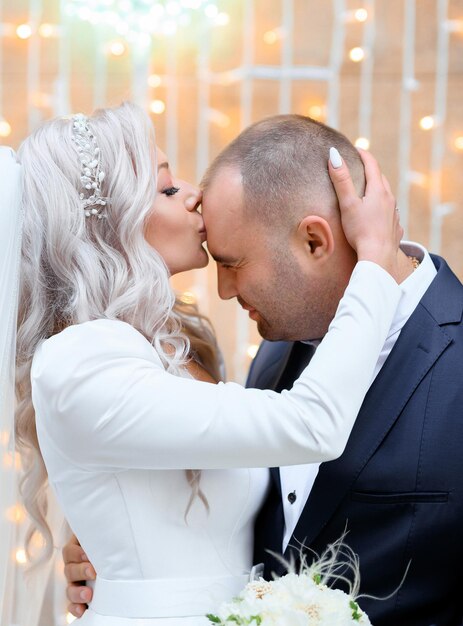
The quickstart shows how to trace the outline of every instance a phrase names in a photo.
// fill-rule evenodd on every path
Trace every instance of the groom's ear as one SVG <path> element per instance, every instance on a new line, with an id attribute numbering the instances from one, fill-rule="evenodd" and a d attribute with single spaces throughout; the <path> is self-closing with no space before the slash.
<path id="1" fill-rule="evenodd" d="M 301 247 L 305 255 L 312 261 L 318 261 L 330 258 L 334 251 L 335 246 L 333 232 L 328 222 L 323 217 L 312 215 L 307 216 L 299 223 L 297 231 L 298 246 Z"/>

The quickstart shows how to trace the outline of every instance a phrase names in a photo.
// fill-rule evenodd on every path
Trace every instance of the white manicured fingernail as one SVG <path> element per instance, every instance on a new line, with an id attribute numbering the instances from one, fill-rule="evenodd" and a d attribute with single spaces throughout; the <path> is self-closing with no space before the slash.
<path id="1" fill-rule="evenodd" d="M 339 152 L 335 147 L 331 147 L 330 150 L 329 155 L 330 161 L 333 167 L 333 168 L 337 169 L 341 167 L 343 162 L 341 156 Z"/>

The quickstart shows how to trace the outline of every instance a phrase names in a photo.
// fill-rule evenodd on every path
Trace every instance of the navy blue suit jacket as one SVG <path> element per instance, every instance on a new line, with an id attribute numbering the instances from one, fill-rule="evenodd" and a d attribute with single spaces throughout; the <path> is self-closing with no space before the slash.
<path id="1" fill-rule="evenodd" d="M 393 597 L 386 601 L 361 600 L 360 604 L 368 613 L 374 626 L 456 626 L 462 623 L 463 602 L 463 286 L 441 257 L 432 257 L 438 273 L 408 322 L 365 399 L 345 451 L 339 459 L 322 464 L 307 503 L 301 515 L 290 544 L 302 543 L 319 553 L 330 543 L 339 538 L 347 526 L 347 542 L 359 556 L 361 572 L 361 593 L 384 597 L 398 586 L 409 563 L 410 569 L 403 585 Z M 289 387 L 310 356 L 310 349 L 302 344 L 264 342 L 252 366 L 248 381 L 249 387 L 281 389 Z M 267 577 L 273 572 L 283 573 L 277 562 L 266 550 L 281 551 L 284 524 L 281 489 L 278 469 L 272 469 L 272 488 L 256 523 L 255 562 L 265 562 Z M 300 355 L 302 345 L 307 354 Z"/>

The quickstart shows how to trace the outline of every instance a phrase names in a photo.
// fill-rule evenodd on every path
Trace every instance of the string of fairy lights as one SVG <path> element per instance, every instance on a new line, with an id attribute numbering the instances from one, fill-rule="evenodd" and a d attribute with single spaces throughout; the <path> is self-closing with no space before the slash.
<path id="1" fill-rule="evenodd" d="M 6 8 L 8 3 L 0 3 L 0 76 L 4 65 L 4 43 L 15 41 L 27 49 L 27 130 L 32 131 L 45 115 L 66 115 L 72 111 L 71 88 L 72 75 L 70 27 L 83 21 L 99 33 L 94 63 L 93 103 L 95 107 L 106 104 L 108 62 L 132 58 L 132 98 L 145 107 L 153 116 L 165 116 L 166 146 L 172 168 L 176 170 L 179 143 L 178 90 L 181 78 L 177 73 L 177 60 L 174 46 L 169 47 L 165 73 L 153 73 L 154 41 L 176 37 L 186 29 L 200 29 L 196 79 L 198 85 L 195 160 L 198 181 L 210 160 L 210 128 L 228 128 L 232 122 L 229 114 L 212 105 L 211 88 L 235 86 L 239 89 L 240 127 L 244 128 L 253 121 L 254 81 L 277 81 L 279 91 L 275 113 L 287 113 L 292 111 L 294 82 L 321 83 L 326 86 L 326 96 L 310 103 L 305 112 L 312 117 L 339 127 L 342 93 L 341 72 L 346 63 L 360 66 L 359 99 L 356 146 L 369 149 L 372 135 L 372 96 L 377 28 L 377 5 L 382 0 L 359 0 L 353 9 L 351 0 L 331 0 L 333 15 L 328 63 L 324 66 L 294 64 L 294 43 L 292 34 L 296 17 L 296 0 L 281 0 L 281 15 L 279 24 L 260 35 L 265 46 L 280 48 L 279 64 L 265 65 L 256 62 L 254 40 L 256 36 L 256 0 L 243 0 L 241 61 L 239 65 L 220 72 L 212 72 L 210 34 L 213 29 L 222 29 L 225 38 L 234 12 L 222 10 L 227 0 L 55 0 L 61 17 L 54 22 L 42 21 L 43 0 L 28 0 L 29 18 L 21 21 L 10 20 Z M 402 57 L 398 153 L 397 157 L 398 177 L 397 195 L 404 227 L 408 231 L 411 191 L 414 185 L 429 189 L 430 227 L 430 247 L 435 253 L 440 251 L 443 221 L 454 209 L 454 204 L 442 200 L 442 164 L 450 143 L 446 131 L 449 52 L 454 37 L 463 34 L 463 19 L 449 19 L 449 0 L 435 0 L 438 35 L 436 50 L 435 98 L 425 116 L 413 117 L 412 96 L 421 89 L 415 73 L 415 38 L 417 15 L 417 0 L 403 0 Z M 235 339 L 233 378 L 242 382 L 259 346 L 251 340 L 250 322 L 245 312 L 237 309 L 233 331 Z M 42 47 L 54 40 L 58 42 L 60 56 L 52 91 L 43 92 L 40 87 L 40 54 Z M 431 136 L 431 164 L 428 172 L 412 169 L 412 132 L 416 129 Z M 26 519 L 24 508 L 18 503 L 6 510 L 6 518 L 18 528 L 18 543 L 11 554 L 19 569 L 27 565 L 27 557 L 21 541 Z M 209 277 L 207 272 L 196 272 L 190 288 L 181 295 L 186 302 L 199 301 L 204 312 L 209 313 Z M 13 121 L 3 114 L 6 94 L 0 80 L 0 142 L 8 142 L 15 130 Z M 9 451 L 4 451 L 3 468 L 19 468 L 20 458 Z M 349 29 L 361 27 L 361 36 L 354 47 L 345 46 Z M 463 130 L 451 137 L 450 148 L 463 154 Z M 55 618 L 59 624 L 71 623 L 73 616 L 64 614 L 62 605 L 58 603 Z M 5 434 L 0 432 L 1 450 L 6 449 Z M 165 88 L 163 98 L 156 95 L 161 86 Z M 26 626 L 36 626 L 31 617 Z"/>

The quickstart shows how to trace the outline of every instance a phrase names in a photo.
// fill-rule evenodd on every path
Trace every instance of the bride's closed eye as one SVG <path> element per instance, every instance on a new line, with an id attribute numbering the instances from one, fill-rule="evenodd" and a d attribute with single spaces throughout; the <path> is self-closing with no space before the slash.
<path id="1" fill-rule="evenodd" d="M 176 194 L 176 193 L 181 189 L 173 186 L 165 189 L 163 189 L 161 193 L 165 194 L 167 196 L 172 196 Z"/>

